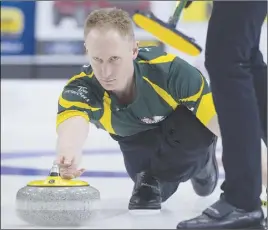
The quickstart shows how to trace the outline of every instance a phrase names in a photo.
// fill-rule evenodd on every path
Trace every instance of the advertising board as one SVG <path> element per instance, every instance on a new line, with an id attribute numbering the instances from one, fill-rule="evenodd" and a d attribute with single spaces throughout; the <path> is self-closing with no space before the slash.
<path id="1" fill-rule="evenodd" d="M 1 1 L 1 55 L 33 55 L 35 51 L 35 31 L 34 33 L 35 25 L 35 1 L 24 1 L 26 2 L 18 1 Z"/>

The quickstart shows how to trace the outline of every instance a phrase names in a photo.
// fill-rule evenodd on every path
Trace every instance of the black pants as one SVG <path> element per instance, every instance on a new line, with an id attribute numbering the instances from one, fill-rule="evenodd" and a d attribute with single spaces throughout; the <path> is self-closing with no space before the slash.
<path id="1" fill-rule="evenodd" d="M 215 0 L 208 27 L 207 36 L 205 62 L 210 78 L 212 91 L 221 130 L 223 149 L 223 164 L 225 171 L 225 181 L 222 186 L 227 201 L 239 208 L 247 210 L 252 210 L 260 206 L 261 180 L 261 136 L 267 144 L 267 67 L 263 60 L 259 47 L 261 30 L 267 11 L 267 1 L 259 1 L 230 1 L 216 2 Z"/>
<path id="2" fill-rule="evenodd" d="M 179 184 L 188 180 L 197 175 L 206 164 L 208 160 L 209 152 L 216 151 L 217 138 L 205 128 L 203 128 L 201 124 L 186 108 L 179 108 L 174 113 L 159 124 L 159 127 L 127 137 L 122 137 L 111 135 L 114 140 L 118 141 L 121 150 L 123 154 L 126 170 L 132 180 L 135 181 L 136 174 L 145 171 L 149 172 L 160 180 L 161 184 L 162 198 L 163 203 L 177 190 Z M 195 136 L 201 139 L 196 140 Z"/>

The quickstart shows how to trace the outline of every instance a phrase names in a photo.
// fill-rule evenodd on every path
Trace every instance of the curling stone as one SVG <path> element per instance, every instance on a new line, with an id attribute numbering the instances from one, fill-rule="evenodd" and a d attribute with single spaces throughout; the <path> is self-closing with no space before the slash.
<path id="1" fill-rule="evenodd" d="M 100 194 L 98 190 L 90 185 L 86 182 L 78 180 L 68 180 L 60 178 L 59 168 L 57 165 L 53 165 L 49 175 L 45 180 L 32 181 L 18 191 L 16 197 L 16 211 L 18 216 L 24 221 L 34 225 L 45 226 L 77 226 L 82 225 L 92 217 L 97 210 L 97 205 L 100 198 Z"/>

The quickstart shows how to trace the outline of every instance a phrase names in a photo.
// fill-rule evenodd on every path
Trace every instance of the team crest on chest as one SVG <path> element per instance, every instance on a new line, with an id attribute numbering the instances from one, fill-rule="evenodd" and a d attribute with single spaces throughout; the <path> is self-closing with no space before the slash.
<path id="1" fill-rule="evenodd" d="M 154 116 L 150 118 L 146 117 L 141 118 L 141 121 L 144 123 L 149 124 L 153 124 L 158 123 L 166 118 L 164 117 L 166 116 Z"/>

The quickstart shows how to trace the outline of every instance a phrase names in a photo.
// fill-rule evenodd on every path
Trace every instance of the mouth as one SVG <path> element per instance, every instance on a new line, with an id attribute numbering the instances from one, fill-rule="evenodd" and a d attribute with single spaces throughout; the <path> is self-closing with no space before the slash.
<path id="1" fill-rule="evenodd" d="M 107 79 L 105 80 L 100 80 L 105 83 L 110 83 L 116 80 L 117 79 Z"/>

